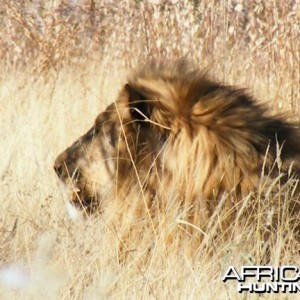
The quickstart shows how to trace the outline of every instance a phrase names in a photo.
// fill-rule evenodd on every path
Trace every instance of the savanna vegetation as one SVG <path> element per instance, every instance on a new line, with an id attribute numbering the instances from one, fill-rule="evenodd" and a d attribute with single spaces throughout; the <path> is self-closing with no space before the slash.
<path id="1" fill-rule="evenodd" d="M 177 247 L 181 246 L 176 240 L 167 247 L 161 242 L 169 226 L 182 226 L 181 218 L 172 220 L 166 212 L 156 234 L 142 226 L 132 233 L 130 246 L 126 260 L 119 259 L 119 247 L 122 230 L 108 221 L 114 210 L 114 198 L 103 215 L 83 217 L 71 208 L 52 168 L 55 157 L 90 127 L 98 113 L 115 99 L 129 71 L 150 59 L 161 61 L 186 57 L 218 80 L 247 88 L 260 101 L 266 102 L 272 112 L 279 113 L 288 112 L 287 116 L 299 122 L 300 102 L 300 5 L 298 0 L 212 1 L 167 0 L 163 1 L 57 0 L 50 1 L 28 0 L 0 0 L 0 107 L 1 115 L 0 180 L 1 200 L 0 223 L 0 299 L 239 299 L 242 295 L 237 293 L 235 284 L 222 282 L 221 278 L 229 266 L 259 265 L 268 251 L 268 265 L 300 265 L 299 242 L 291 232 L 293 226 L 288 218 L 281 217 L 266 246 L 260 234 L 262 212 L 268 209 L 279 216 L 285 216 L 281 211 L 295 191 L 280 190 L 275 196 L 271 185 L 264 195 L 259 195 L 257 200 L 261 205 L 250 226 L 240 226 L 228 239 L 220 235 L 216 246 L 209 238 L 209 231 L 201 244 L 193 260 Z M 216 212 L 210 225 L 211 231 L 222 215 L 222 210 Z M 271 294 L 262 298 L 286 299 L 288 294 Z M 258 298 L 258 295 L 244 294 L 244 299 Z M 290 294 L 287 299 L 297 299 L 297 295 Z M 284 205 L 275 203 L 279 197 Z"/>

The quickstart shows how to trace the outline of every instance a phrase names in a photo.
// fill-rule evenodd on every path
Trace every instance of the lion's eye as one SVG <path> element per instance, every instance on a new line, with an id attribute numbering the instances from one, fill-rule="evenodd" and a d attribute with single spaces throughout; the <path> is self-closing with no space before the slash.
<path id="1" fill-rule="evenodd" d="M 89 138 L 91 139 L 94 139 L 98 133 L 98 130 L 94 127 L 90 130 L 89 134 Z"/>
<path id="2" fill-rule="evenodd" d="M 105 140 L 111 147 L 115 147 L 117 142 L 117 137 L 115 131 L 115 126 L 102 126 L 102 133 Z"/>
<path id="3" fill-rule="evenodd" d="M 98 133 L 97 129 L 95 128 L 93 128 L 92 133 L 92 137 L 95 137 Z"/>
<path id="4" fill-rule="evenodd" d="M 98 133 L 98 130 L 94 127 L 92 128 L 81 138 L 81 142 L 84 143 L 88 143 L 92 142 L 94 138 L 95 138 Z"/>
<path id="5" fill-rule="evenodd" d="M 116 145 L 117 139 L 115 132 L 115 128 L 111 128 L 109 136 L 109 144 L 113 147 L 117 146 Z"/>

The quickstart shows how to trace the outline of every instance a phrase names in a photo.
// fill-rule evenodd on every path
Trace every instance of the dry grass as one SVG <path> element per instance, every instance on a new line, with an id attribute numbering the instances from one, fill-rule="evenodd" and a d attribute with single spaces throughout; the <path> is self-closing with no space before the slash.
<path id="1" fill-rule="evenodd" d="M 108 1 L 78 1 L 74 7 L 68 1 L 52 1 L 45 5 L 38 5 L 41 1 L 16 1 L 4 0 L 0 10 L 0 57 L 1 61 L 0 92 L 1 161 L 0 165 L 2 209 L 0 213 L 0 299 L 79 299 L 238 299 L 234 284 L 224 285 L 220 279 L 229 265 L 239 266 L 259 263 L 266 251 L 260 237 L 260 213 L 251 225 L 237 228 L 229 240 L 219 236 L 217 245 L 208 238 L 200 245 L 196 260 L 191 261 L 184 251 L 179 250 L 176 238 L 168 247 L 161 242 L 172 227 L 183 226 L 169 213 L 162 213 L 156 236 L 143 220 L 133 235 L 127 260 L 121 264 L 118 254 L 119 238 L 123 228 L 113 227 L 108 221 L 113 210 L 113 198 L 104 215 L 96 218 L 70 218 L 66 209 L 66 200 L 52 169 L 53 161 L 57 154 L 89 128 L 98 112 L 114 99 L 128 69 L 151 57 L 158 60 L 186 56 L 192 58 L 203 68 L 208 68 L 217 79 L 248 87 L 259 98 L 270 102 L 270 108 L 275 111 L 289 110 L 298 119 L 300 98 L 300 21 L 300 9 L 298 1 L 238 1 L 203 1 L 166 1 L 159 5 L 146 2 L 123 1 L 113 4 Z M 300 265 L 299 245 L 290 234 L 289 219 L 282 219 L 279 228 L 273 233 L 269 243 L 271 265 Z M 261 206 L 261 212 L 272 207 L 278 197 L 270 193 Z M 216 212 L 210 228 L 214 229 L 215 222 L 222 214 L 221 210 Z M 285 190 L 280 198 L 287 202 L 290 196 Z M 285 298 L 284 294 L 271 298 Z M 153 251 L 147 253 L 150 244 Z"/>

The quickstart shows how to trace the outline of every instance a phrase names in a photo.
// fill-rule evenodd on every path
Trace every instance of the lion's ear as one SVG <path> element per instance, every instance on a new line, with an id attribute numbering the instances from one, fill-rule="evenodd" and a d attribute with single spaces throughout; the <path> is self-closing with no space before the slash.
<path id="1" fill-rule="evenodd" d="M 128 104 L 130 108 L 130 112 L 133 119 L 134 120 L 145 121 L 150 119 L 153 108 L 151 104 L 150 105 L 149 97 L 146 92 L 143 91 L 136 88 L 129 84 L 126 84 L 124 88 L 128 96 Z"/>

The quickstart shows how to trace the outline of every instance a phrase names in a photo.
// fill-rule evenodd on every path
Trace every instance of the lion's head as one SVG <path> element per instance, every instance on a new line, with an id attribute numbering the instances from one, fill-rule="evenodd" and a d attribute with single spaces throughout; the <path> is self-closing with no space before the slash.
<path id="1" fill-rule="evenodd" d="M 206 215 L 211 213 L 218 200 L 224 193 L 232 194 L 230 205 L 235 206 L 234 202 L 255 189 L 263 166 L 271 176 L 276 171 L 274 165 L 278 152 L 278 144 L 281 148 L 281 172 L 288 173 L 292 163 L 294 173 L 299 177 L 300 163 L 300 136 L 298 128 L 279 117 L 270 117 L 266 108 L 255 101 L 243 90 L 212 81 L 204 74 L 197 70 L 191 68 L 185 63 L 180 62 L 167 66 L 149 66 L 134 74 L 120 92 L 118 99 L 96 118 L 95 124 L 89 131 L 56 158 L 54 168 L 58 176 L 69 188 L 71 202 L 91 211 L 99 205 L 104 194 L 117 192 L 126 194 L 133 185 L 139 185 L 141 189 L 151 190 L 152 198 L 163 180 L 165 190 L 171 185 L 177 188 L 182 203 L 194 204 L 194 213 L 198 210 Z"/>
<path id="2" fill-rule="evenodd" d="M 155 155 L 160 148 L 165 139 L 160 133 L 151 132 L 148 108 L 143 95 L 138 93 L 131 85 L 127 84 L 120 94 L 119 100 L 108 106 L 106 110 L 98 115 L 92 128 L 85 134 L 59 155 L 55 160 L 54 169 L 60 180 L 64 182 L 68 188 L 71 201 L 74 205 L 85 209 L 92 212 L 99 204 L 103 195 L 125 186 L 132 182 L 136 182 L 141 174 L 149 171 L 155 160 Z"/>

